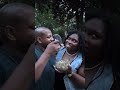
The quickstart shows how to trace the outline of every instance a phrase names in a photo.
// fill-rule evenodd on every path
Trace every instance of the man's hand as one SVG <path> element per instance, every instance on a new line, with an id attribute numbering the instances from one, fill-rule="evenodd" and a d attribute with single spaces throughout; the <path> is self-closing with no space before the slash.
<path id="1" fill-rule="evenodd" d="M 51 56 L 52 55 L 56 54 L 58 51 L 60 47 L 59 42 L 60 41 L 56 40 L 54 41 L 49 44 L 48 45 L 46 49 L 45 48 L 45 52 L 46 54 Z"/>
<path id="2" fill-rule="evenodd" d="M 54 41 L 49 44 L 48 45 L 47 47 L 41 56 L 37 61 L 35 64 L 35 81 L 39 80 L 41 77 L 41 75 L 49 59 L 51 55 L 53 55 L 58 52 L 59 48 L 60 48 L 59 41 L 55 40 L 57 41 Z"/>

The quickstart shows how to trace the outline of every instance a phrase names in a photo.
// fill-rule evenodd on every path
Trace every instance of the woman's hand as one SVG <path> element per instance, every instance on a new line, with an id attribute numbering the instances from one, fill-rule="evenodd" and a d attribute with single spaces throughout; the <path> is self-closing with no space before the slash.
<path id="1" fill-rule="evenodd" d="M 64 72 L 67 74 L 68 74 L 72 73 L 72 69 L 70 65 L 68 65 L 68 69 Z"/>
<path id="2" fill-rule="evenodd" d="M 60 73 L 64 73 L 68 74 L 72 73 L 72 69 L 70 65 L 68 65 L 68 69 L 66 70 L 65 71 L 58 68 L 54 66 L 55 70 Z"/>

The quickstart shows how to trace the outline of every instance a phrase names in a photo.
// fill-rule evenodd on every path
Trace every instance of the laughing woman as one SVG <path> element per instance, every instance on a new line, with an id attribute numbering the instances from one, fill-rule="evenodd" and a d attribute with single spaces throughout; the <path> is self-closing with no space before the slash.
<path id="1" fill-rule="evenodd" d="M 56 57 L 57 62 L 59 61 L 61 62 L 68 61 L 70 65 L 66 66 L 67 68 L 66 70 L 62 70 L 66 68 L 62 68 L 61 70 L 60 65 L 58 65 L 59 67 L 56 66 L 56 75 L 55 90 L 82 90 L 80 89 L 84 86 L 85 82 L 85 79 L 83 74 L 81 74 L 82 69 L 79 69 L 83 61 L 83 51 L 84 53 L 83 46 L 84 46 L 83 43 L 84 45 L 83 39 L 81 34 L 76 31 L 72 31 L 70 32 L 69 32 L 66 39 L 65 40 L 65 47 L 61 48 L 58 53 Z M 63 64 L 62 66 L 64 66 Z"/>

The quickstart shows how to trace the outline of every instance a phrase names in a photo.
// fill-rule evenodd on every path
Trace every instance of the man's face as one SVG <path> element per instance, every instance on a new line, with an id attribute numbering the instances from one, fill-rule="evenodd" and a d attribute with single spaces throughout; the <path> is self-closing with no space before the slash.
<path id="1" fill-rule="evenodd" d="M 54 40 L 52 33 L 50 30 L 46 30 L 43 34 L 44 35 L 40 36 L 41 43 L 45 45 L 46 46 Z"/>
<path id="2" fill-rule="evenodd" d="M 17 30 L 16 35 L 16 42 L 17 46 L 25 50 L 28 49 L 29 46 L 34 42 L 35 36 L 35 26 L 34 15 L 32 12 L 32 14 L 28 16 L 28 18 L 24 21 L 22 21 L 24 22 L 18 25 L 16 25 L 18 26 L 14 28 L 17 29 L 16 32 Z"/>

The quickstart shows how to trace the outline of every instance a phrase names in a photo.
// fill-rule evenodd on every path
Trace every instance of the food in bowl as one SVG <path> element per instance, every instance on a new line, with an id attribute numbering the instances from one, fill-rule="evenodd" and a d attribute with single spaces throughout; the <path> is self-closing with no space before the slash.
<path id="1" fill-rule="evenodd" d="M 56 61 L 55 67 L 56 69 L 62 71 L 66 71 L 67 70 L 69 65 L 70 65 L 70 61 L 68 60 L 61 60 L 57 62 Z"/>

